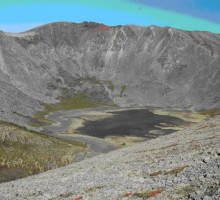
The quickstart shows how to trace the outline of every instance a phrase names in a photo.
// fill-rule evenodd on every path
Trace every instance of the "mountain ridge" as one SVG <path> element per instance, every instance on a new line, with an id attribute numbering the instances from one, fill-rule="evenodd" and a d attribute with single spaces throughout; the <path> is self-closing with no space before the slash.
<path id="1" fill-rule="evenodd" d="M 43 110 L 47 104 L 55 104 L 66 99 L 71 99 L 78 94 L 82 95 L 86 100 L 96 104 L 109 105 L 116 104 L 120 106 L 154 106 L 188 108 L 197 110 L 218 108 L 220 104 L 220 93 L 218 89 L 220 85 L 220 34 L 196 31 L 192 32 L 166 27 L 151 26 L 147 27 L 131 25 L 110 27 L 102 24 L 86 22 L 80 24 L 68 22 L 59 22 L 41 26 L 19 34 L 6 33 L 0 32 L 0 75 L 1 81 L 0 92 L 0 117 L 4 120 L 24 125 L 28 121 L 33 121 L 33 116 L 39 111 Z"/>
<path id="2" fill-rule="evenodd" d="M 20 34 L 34 31 L 40 28 L 50 26 L 48 25 L 63 24 L 78 25 L 83 26 L 83 25 L 87 26 L 91 26 L 91 27 L 96 25 L 97 26 L 107 26 L 112 28 L 117 27 L 130 26 L 139 27 L 143 27 L 147 28 L 150 27 L 167 28 L 173 28 L 173 29 L 182 31 L 187 32 L 195 32 L 208 33 L 218 35 L 220 35 L 220 33 L 214 33 L 210 31 L 202 30 L 185 30 L 177 28 L 175 28 L 171 26 L 162 26 L 154 25 L 152 24 L 147 26 L 141 25 L 132 24 L 118 25 L 114 25 L 114 26 L 101 23 L 99 23 L 91 21 L 85 21 L 77 23 L 78 22 L 62 21 L 55 21 L 57 22 L 52 22 L 44 24 L 41 25 L 30 29 L 25 31 L 16 33 L 3 31 L 4 30 L 0 30 L 0 32 L 12 34 Z"/>

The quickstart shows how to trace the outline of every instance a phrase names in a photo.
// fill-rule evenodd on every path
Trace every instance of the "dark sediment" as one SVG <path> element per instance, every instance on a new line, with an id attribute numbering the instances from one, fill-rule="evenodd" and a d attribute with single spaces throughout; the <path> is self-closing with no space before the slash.
<path id="1" fill-rule="evenodd" d="M 185 125 L 187 122 L 178 118 L 170 116 L 157 115 L 146 109 L 138 109 L 136 110 L 132 110 L 113 112 L 109 112 L 114 114 L 114 116 L 103 119 L 95 121 L 86 121 L 84 127 L 78 128 L 77 131 L 81 134 L 83 134 L 95 137 L 103 138 L 107 136 L 128 136 L 145 137 L 150 139 L 155 137 L 155 135 L 168 134 L 176 130 L 170 129 L 162 129 L 156 126 L 163 126 L 159 123 L 165 123 L 170 127 L 174 126 L 178 126 Z M 153 134 L 148 132 L 151 130 L 157 130 L 162 134 Z"/>

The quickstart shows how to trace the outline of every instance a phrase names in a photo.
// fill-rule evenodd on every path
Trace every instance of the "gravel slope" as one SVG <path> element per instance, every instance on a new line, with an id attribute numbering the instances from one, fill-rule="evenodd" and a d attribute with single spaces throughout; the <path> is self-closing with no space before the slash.
<path id="1" fill-rule="evenodd" d="M 220 116 L 219 116 L 178 132 L 129 147 L 91 158 L 87 160 L 54 170 L 49 171 L 38 175 L 0 185 L 0 200 L 41 199 L 48 199 L 95 200 L 146 199 L 220 199 Z"/>

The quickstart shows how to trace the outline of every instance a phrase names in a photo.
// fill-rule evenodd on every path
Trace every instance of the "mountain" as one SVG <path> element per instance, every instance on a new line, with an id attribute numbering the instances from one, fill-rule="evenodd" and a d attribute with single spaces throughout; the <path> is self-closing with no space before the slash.
<path id="1" fill-rule="evenodd" d="M 75 108 L 101 105 L 140 106 L 151 106 L 189 108 L 199 110 L 216 108 L 220 107 L 220 35 L 207 32 L 190 32 L 167 27 L 160 27 L 154 26 L 144 27 L 131 25 L 110 27 L 102 24 L 85 22 L 80 24 L 63 22 L 58 22 L 39 27 L 23 33 L 16 34 L 0 32 L 0 119 L 21 125 L 25 125 L 29 121 L 34 122 L 37 111 L 50 110 L 68 109 L 77 104 Z"/>

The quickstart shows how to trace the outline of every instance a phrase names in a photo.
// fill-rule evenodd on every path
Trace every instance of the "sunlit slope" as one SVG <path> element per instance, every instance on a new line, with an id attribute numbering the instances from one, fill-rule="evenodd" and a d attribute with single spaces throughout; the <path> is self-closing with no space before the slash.
<path id="1" fill-rule="evenodd" d="M 47 113 L 48 109 L 53 111 L 69 109 L 84 108 L 108 105 L 130 106 L 132 105 L 188 108 L 197 109 L 214 109 L 220 107 L 220 72 L 219 68 L 220 58 L 220 35 L 207 32 L 189 32 L 167 27 L 163 28 L 154 26 L 147 27 L 133 26 L 129 25 L 125 26 L 110 27 L 100 24 L 87 22 L 80 24 L 60 22 L 42 26 L 21 34 L 0 33 L 0 118 L 23 125 L 29 123 L 36 124 L 36 121 L 45 115 L 37 111 L 43 111 Z"/>

